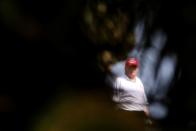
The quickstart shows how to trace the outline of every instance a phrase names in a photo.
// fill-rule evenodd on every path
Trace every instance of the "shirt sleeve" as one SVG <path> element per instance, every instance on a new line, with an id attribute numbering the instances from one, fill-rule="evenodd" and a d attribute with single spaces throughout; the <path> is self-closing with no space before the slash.
<path id="1" fill-rule="evenodd" d="M 141 80 L 140 79 L 140 83 L 144 91 L 144 104 L 147 105 L 149 104 L 148 101 L 145 90 L 144 86 Z"/>
<path id="2" fill-rule="evenodd" d="M 113 98 L 112 98 L 114 102 L 119 102 L 119 89 L 120 83 L 118 78 L 116 78 L 114 83 L 113 86 Z"/>

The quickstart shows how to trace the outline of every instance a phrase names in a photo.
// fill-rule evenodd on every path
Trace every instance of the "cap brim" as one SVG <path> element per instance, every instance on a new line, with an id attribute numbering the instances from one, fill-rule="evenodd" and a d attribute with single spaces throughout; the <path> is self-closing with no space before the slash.
<path id="1" fill-rule="evenodd" d="M 126 66 L 133 67 L 138 67 L 138 64 L 132 64 L 128 63 L 130 64 L 126 64 Z"/>

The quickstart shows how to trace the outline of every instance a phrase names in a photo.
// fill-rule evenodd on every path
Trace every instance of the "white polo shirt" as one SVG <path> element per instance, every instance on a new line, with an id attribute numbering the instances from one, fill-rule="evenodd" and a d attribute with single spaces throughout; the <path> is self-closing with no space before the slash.
<path id="1" fill-rule="evenodd" d="M 135 81 L 134 81 L 129 78 L 125 75 L 124 75 L 120 77 L 117 77 L 115 82 L 113 86 L 114 88 L 113 101 L 117 103 L 118 108 L 125 110 L 132 111 L 144 111 L 144 110 L 148 104 L 146 96 L 144 89 L 144 87 L 141 81 L 137 76 Z"/>

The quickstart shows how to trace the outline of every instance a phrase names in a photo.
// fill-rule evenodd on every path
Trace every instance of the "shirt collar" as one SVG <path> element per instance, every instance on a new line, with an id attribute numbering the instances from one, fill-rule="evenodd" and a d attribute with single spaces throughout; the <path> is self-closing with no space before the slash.
<path id="1" fill-rule="evenodd" d="M 125 73 L 124 76 L 127 80 L 132 81 L 133 81 L 133 80 L 129 78 Z M 136 75 L 136 79 L 137 81 L 137 77 Z"/>

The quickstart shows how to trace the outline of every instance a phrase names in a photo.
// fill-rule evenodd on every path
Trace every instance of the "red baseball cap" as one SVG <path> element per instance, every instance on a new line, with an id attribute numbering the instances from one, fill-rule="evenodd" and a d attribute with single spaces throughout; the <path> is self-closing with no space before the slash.
<path id="1" fill-rule="evenodd" d="M 128 58 L 125 63 L 125 66 L 131 66 L 138 67 L 139 66 L 139 62 L 137 58 Z"/>

